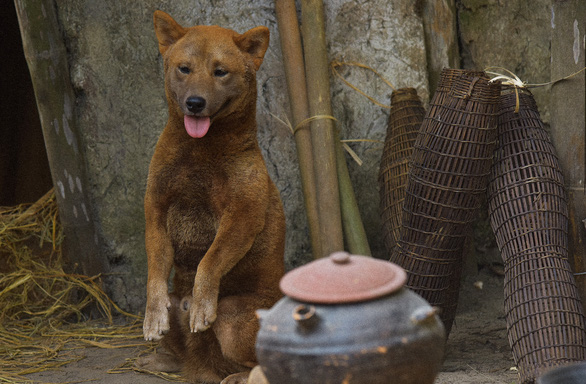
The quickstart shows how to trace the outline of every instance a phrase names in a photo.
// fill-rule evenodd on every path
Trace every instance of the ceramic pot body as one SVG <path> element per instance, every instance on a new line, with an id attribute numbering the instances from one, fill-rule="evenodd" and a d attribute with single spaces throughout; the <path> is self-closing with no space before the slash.
<path id="1" fill-rule="evenodd" d="M 548 372 L 539 378 L 537 380 L 537 384 L 583 384 L 586 380 L 586 362 L 582 362 L 554 369 Z"/>
<path id="2" fill-rule="evenodd" d="M 301 383 L 306 384 L 384 384 L 432 384 L 443 361 L 445 338 L 444 328 L 432 307 L 422 298 L 408 289 L 402 288 L 395 292 L 369 301 L 335 304 L 316 304 L 306 303 L 287 297 L 280 300 L 270 311 L 260 311 L 261 326 L 256 345 L 258 361 L 269 382 L 275 384 Z"/>

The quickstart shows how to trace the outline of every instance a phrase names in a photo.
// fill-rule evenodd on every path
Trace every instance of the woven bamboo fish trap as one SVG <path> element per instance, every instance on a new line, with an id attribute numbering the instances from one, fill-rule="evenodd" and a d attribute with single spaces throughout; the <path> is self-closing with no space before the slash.
<path id="1" fill-rule="evenodd" d="M 563 178 L 553 145 L 543 125 L 535 102 L 531 93 L 525 89 L 509 90 L 502 97 L 499 121 L 499 146 L 496 152 L 489 190 L 489 210 L 490 220 L 505 266 L 504 294 L 508 336 L 522 383 L 533 383 L 535 379 L 550 368 L 586 359 L 586 335 L 583 310 L 568 259 L 568 209 Z"/>
<path id="2" fill-rule="evenodd" d="M 496 129 L 500 84 L 490 83 L 485 73 L 449 69 L 442 72 L 439 84 L 423 122 L 412 154 L 404 204 L 401 234 L 390 260 L 402 266 L 408 273 L 407 286 L 422 296 L 432 305 L 440 307 L 442 311 L 440 315 L 449 334 L 456 312 L 464 244 L 486 191 L 496 140 Z"/>
<path id="3" fill-rule="evenodd" d="M 380 164 L 379 175 L 380 208 L 384 243 L 388 254 L 390 255 L 399 237 L 400 233 L 403 206 L 409 169 L 408 165 L 417 135 L 425 114 L 421 100 L 414 88 L 402 88 L 394 91 L 391 96 L 391 106 L 385 142 Z"/>

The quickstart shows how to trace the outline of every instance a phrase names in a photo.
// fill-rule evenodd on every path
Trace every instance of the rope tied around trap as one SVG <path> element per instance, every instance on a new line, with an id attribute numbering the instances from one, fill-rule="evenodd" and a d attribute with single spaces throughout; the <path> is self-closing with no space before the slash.
<path id="1" fill-rule="evenodd" d="M 519 89 L 538 88 L 556 84 L 562 81 L 571 79 L 586 70 L 586 66 L 571 74 L 549 82 L 541 83 L 527 83 L 523 81 L 513 72 L 503 67 L 486 67 L 486 73 L 495 76 L 489 81 L 501 81 L 503 85 L 513 86 L 516 98 L 516 104 L 514 112 L 515 114 L 519 113 L 520 104 Z M 505 74 L 495 71 L 500 70 L 505 72 L 508 74 Z M 586 194 L 586 185 L 583 190 Z M 586 274 L 586 273 L 574 274 L 579 275 Z"/>
<path id="2" fill-rule="evenodd" d="M 496 76 L 490 79 L 491 82 L 500 81 L 504 85 L 512 86 L 514 89 L 516 97 L 516 106 L 514 112 L 518 113 L 520 108 L 519 101 L 519 95 L 518 90 L 519 88 L 524 89 L 544 87 L 550 85 L 554 85 L 559 82 L 570 79 L 586 70 L 586 67 L 583 68 L 569 75 L 549 82 L 541 83 L 528 83 L 523 81 L 513 72 L 503 67 L 486 67 L 485 72 L 490 75 Z M 508 74 L 505 74 L 495 71 L 500 70 L 505 72 Z"/>

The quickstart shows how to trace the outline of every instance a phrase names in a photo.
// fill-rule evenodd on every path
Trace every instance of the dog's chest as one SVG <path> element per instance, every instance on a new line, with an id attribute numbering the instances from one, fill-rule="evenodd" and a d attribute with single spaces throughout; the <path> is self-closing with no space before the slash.
<path id="1" fill-rule="evenodd" d="M 205 253 L 215 238 L 217 226 L 217 219 L 211 208 L 203 201 L 187 201 L 181 200 L 170 204 L 167 214 L 167 225 L 176 253 L 185 251 L 191 253 Z"/>
<path id="2" fill-rule="evenodd" d="M 203 256 L 212 243 L 216 235 L 219 221 L 221 215 L 218 209 L 218 198 L 222 195 L 220 178 L 218 170 L 203 169 L 195 167 L 175 167 L 174 171 L 166 174 L 173 175 L 167 180 L 171 197 L 167 210 L 167 230 L 174 246 L 176 263 L 182 259 L 186 262 L 192 263 Z"/>

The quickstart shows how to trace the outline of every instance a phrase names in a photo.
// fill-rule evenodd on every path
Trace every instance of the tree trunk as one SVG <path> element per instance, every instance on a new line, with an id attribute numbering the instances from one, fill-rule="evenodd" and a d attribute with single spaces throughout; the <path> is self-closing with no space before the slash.
<path id="1" fill-rule="evenodd" d="M 99 257 L 96 233 L 91 208 L 84 190 L 85 182 L 85 158 L 82 145 L 77 130 L 74 112 L 75 97 L 70 80 L 66 52 L 57 19 L 54 2 L 50 0 L 23 0 L 15 1 L 23 43 L 24 51 L 33 84 L 39 112 L 61 220 L 65 237 L 63 251 L 71 266 L 77 264 L 85 275 L 95 275 L 106 270 L 106 262 Z"/>

